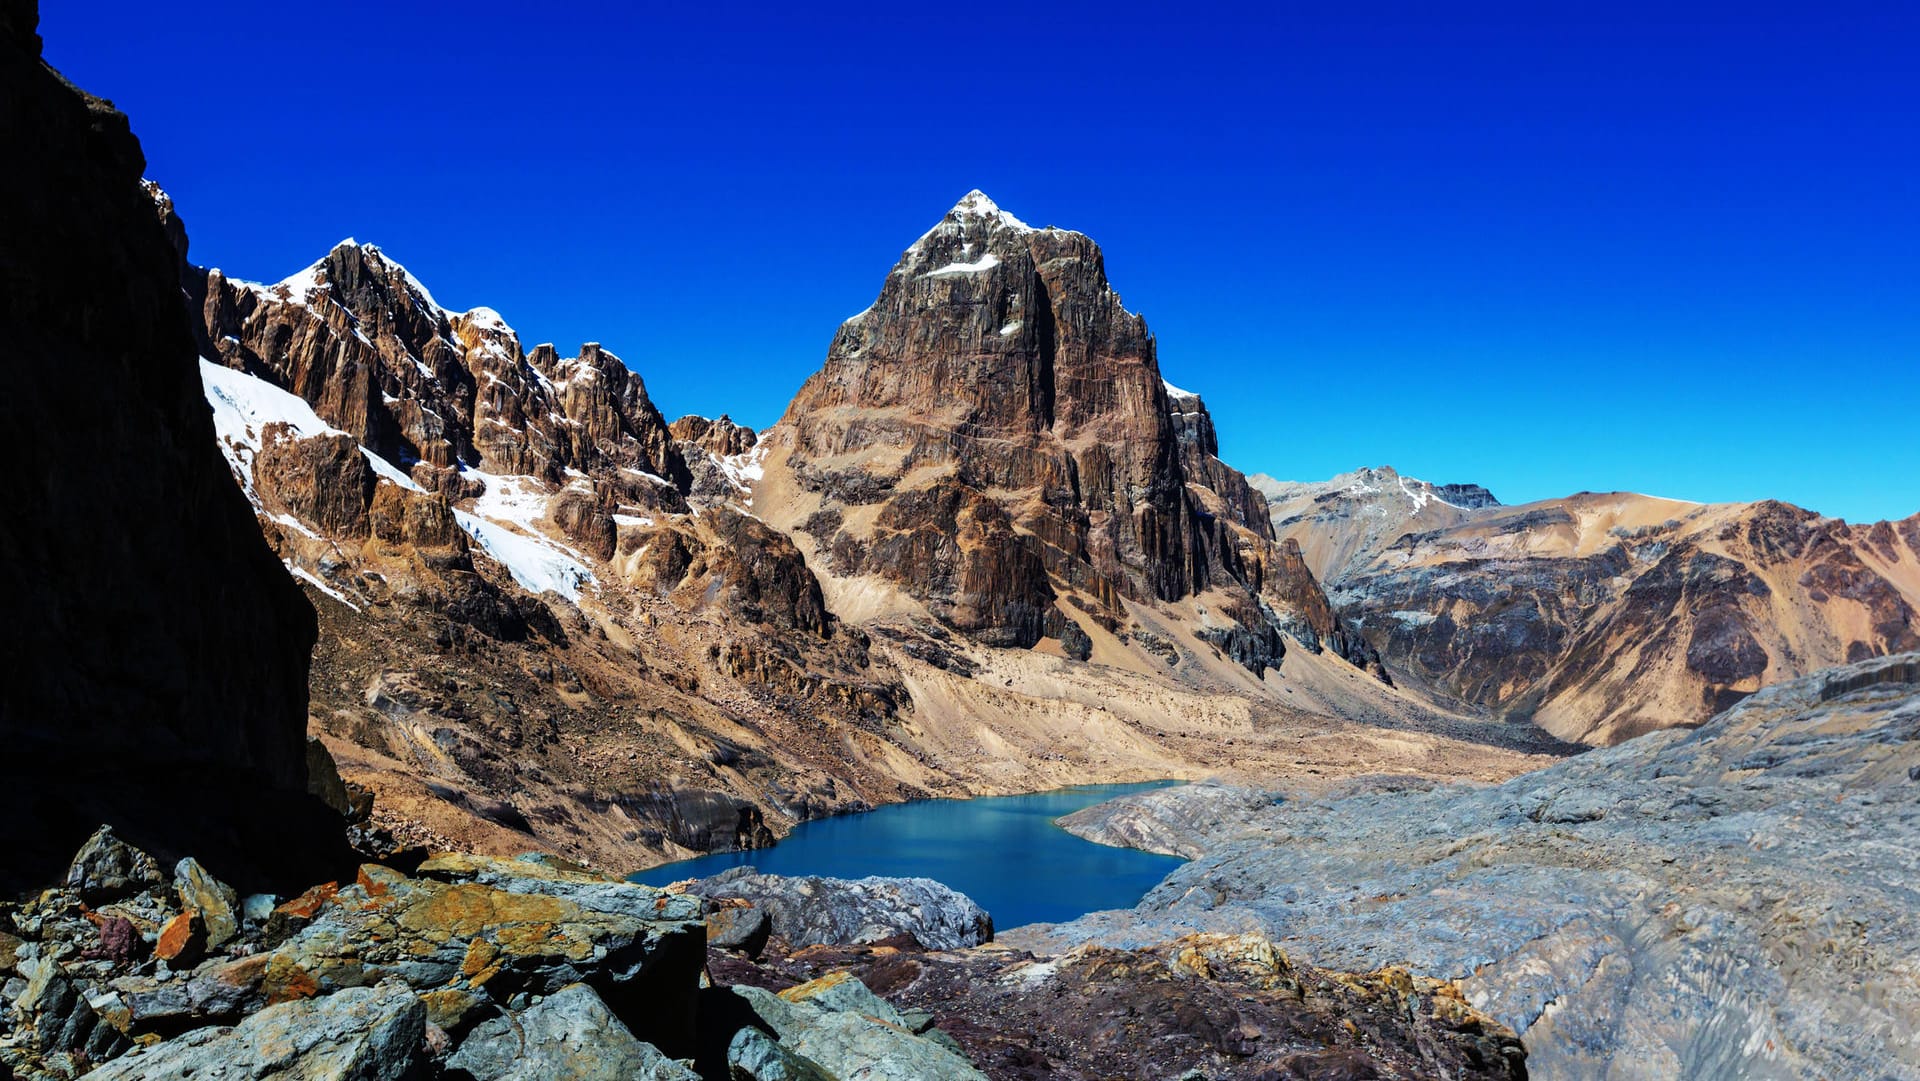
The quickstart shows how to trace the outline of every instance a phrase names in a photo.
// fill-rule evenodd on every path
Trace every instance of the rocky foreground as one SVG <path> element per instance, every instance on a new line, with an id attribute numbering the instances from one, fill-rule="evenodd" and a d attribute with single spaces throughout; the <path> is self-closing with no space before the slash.
<path id="1" fill-rule="evenodd" d="M 104 827 L 83 846 L 62 883 L 0 913 L 0 1079 L 279 1078 L 397 1081 L 427 1078 L 796 1081 L 899 1079 L 1174 1077 L 1525 1077 L 1525 1051 L 1513 1033 L 1469 1004 L 1456 987 L 1394 968 L 1354 975 L 1293 962 L 1262 934 L 1184 934 L 1133 949 L 1086 946 L 1051 955 L 992 945 L 991 919 L 968 899 L 928 880 L 785 879 L 744 871 L 662 890 L 603 877 L 549 857 L 434 856 L 409 871 L 367 863 L 352 884 L 320 884 L 297 897 L 239 896 L 190 857 L 169 870 Z"/>
<path id="2" fill-rule="evenodd" d="M 1031 949 L 1125 948 L 1190 931 L 1268 934 L 1283 949 L 1323 965 L 1364 968 L 1394 960 L 1418 975 L 1447 981 L 1525 1040 L 1532 1070 L 1549 1078 L 1703 1078 L 1920 1077 L 1920 762 L 1920 653 L 1841 667 L 1763 690 L 1693 732 L 1659 732 L 1485 789 L 1445 786 L 1280 802 L 1254 791 L 1199 787 L 1158 791 L 1081 812 L 1069 825 L 1086 837 L 1204 855 L 1168 878 L 1133 910 L 1012 936 Z"/>

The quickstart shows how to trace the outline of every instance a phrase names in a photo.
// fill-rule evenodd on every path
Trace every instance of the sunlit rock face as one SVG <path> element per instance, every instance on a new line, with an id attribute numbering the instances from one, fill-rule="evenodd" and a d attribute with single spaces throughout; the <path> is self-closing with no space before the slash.
<path id="1" fill-rule="evenodd" d="M 1339 630 L 1304 565 L 1276 551 L 1263 501 L 1239 473 L 1219 462 L 1210 419 L 1198 398 L 1164 383 L 1145 320 L 1126 310 L 1107 279 L 1099 246 L 1076 231 L 1031 228 L 974 191 L 904 252 L 872 306 L 841 325 L 822 368 L 800 390 L 775 434 L 796 487 L 807 494 L 834 574 L 883 578 L 922 601 L 938 619 L 986 643 L 1023 646 L 1054 637 L 1071 653 L 1086 619 L 1113 630 L 1125 621 L 1125 602 L 1168 602 L 1218 589 L 1220 644 L 1256 671 L 1279 660 L 1283 627 L 1316 649 Z"/>

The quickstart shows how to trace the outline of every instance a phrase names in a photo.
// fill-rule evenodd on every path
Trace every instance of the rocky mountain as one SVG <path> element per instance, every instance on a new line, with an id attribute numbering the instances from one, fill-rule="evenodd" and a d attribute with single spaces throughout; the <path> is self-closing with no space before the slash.
<path id="1" fill-rule="evenodd" d="M 1171 933 L 1263 933 L 1310 963 L 1362 969 L 1390 958 L 1426 978 L 1452 981 L 1470 1002 L 1521 1034 L 1535 1076 L 1559 1078 L 1699 1078 L 1920 1077 L 1920 1050 L 1908 1036 L 1920 999 L 1920 909 L 1913 904 L 1912 854 L 1920 837 L 1915 791 L 1920 762 L 1920 653 L 1863 661 L 1765 688 L 1695 730 L 1652 733 L 1486 789 L 1453 785 L 1361 786 L 1330 798 L 1240 798 L 1202 786 L 1126 798 L 1138 809 L 1092 808 L 1074 828 L 1099 839 L 1147 839 L 1201 853 L 1129 911 L 1011 936 L 1010 946 L 1052 950 L 1129 945 Z"/>
<path id="2" fill-rule="evenodd" d="M 744 511 L 728 478 L 748 475 L 751 433 L 727 424 L 683 422 L 685 450 L 624 362 L 592 343 L 564 360 L 550 345 L 526 351 L 512 328 L 488 308 L 449 313 L 418 280 L 376 246 L 347 241 L 307 269 L 277 284 L 248 283 L 186 265 L 187 294 L 203 335 L 202 383 L 229 466 L 286 569 L 313 590 L 323 626 L 312 678 L 312 724 L 351 778 L 377 792 L 377 818 L 406 841 L 523 851 L 533 838 L 584 858 L 636 864 L 663 854 L 771 843 L 765 807 L 787 821 L 921 792 L 849 767 L 837 743 L 889 725 L 904 695 L 861 635 L 825 610 L 817 584 L 790 542 Z"/>
<path id="3" fill-rule="evenodd" d="M 1277 536 L 1298 538 L 1337 611 L 1378 651 L 1396 680 L 1434 699 L 1534 723 L 1565 739 L 1605 744 L 1659 728 L 1696 724 L 1760 687 L 1829 666 L 1920 647 L 1920 517 L 1856 526 L 1781 503 L 1701 505 L 1628 493 L 1593 493 L 1505 508 L 1476 486 L 1434 486 L 1383 469 L 1358 471 L 1315 486 L 1265 481 Z"/>
<path id="4" fill-rule="evenodd" d="M 309 720 L 351 781 L 374 792 L 375 821 L 404 841 L 514 853 L 536 842 L 586 860 L 631 866 L 690 851 L 765 845 L 796 820 L 900 800 L 1215 770 L 1207 735 L 1237 733 L 1246 765 L 1332 775 L 1391 763 L 1502 778 L 1552 743 L 1433 711 L 1390 690 L 1365 643 L 1336 617 L 1295 544 L 1275 542 L 1262 497 L 1221 461 L 1203 402 L 1160 381 L 1149 336 L 1106 285 L 1096 246 L 1080 234 L 1025 228 L 975 193 L 911 248 L 872 311 L 845 327 L 781 424 L 760 434 L 722 417 L 663 420 L 637 374 L 597 344 L 564 359 L 550 344 L 528 348 L 493 309 L 450 310 L 386 251 L 349 240 L 282 282 L 251 283 L 181 262 L 219 443 L 269 542 L 321 612 Z M 184 251 L 184 227 L 157 188 L 155 208 Z"/>
<path id="5" fill-rule="evenodd" d="M 0 1081 L 168 1076 L 817 1078 L 1368 1077 L 1605 1077 L 1920 1077 L 1914 869 L 1920 666 L 1915 637 L 1920 519 L 1855 527 L 1777 503 L 1704 507 L 1614 493 L 1503 508 L 1485 490 L 1365 470 L 1319 486 L 1250 480 L 1225 464 L 1203 399 L 1164 383 L 1146 324 L 1122 306 L 1088 237 L 1026 226 L 975 191 L 911 246 L 772 430 L 658 412 L 638 375 L 600 346 L 531 348 L 491 309 L 450 310 L 379 247 L 347 241 L 283 282 L 247 283 L 189 263 L 185 229 L 118 114 L 45 67 L 32 0 L 0 0 L 0 139 L 8 393 L 0 397 L 0 445 L 16 481 L 1 534 L 0 814 L 11 828 L 0 870 Z M 1162 790 L 1074 817 L 1084 835 L 1194 857 L 1131 910 L 1000 935 L 979 905 L 932 880 L 784 878 L 744 870 L 659 891 L 620 878 L 634 864 L 697 850 L 763 846 L 800 819 L 907 798 L 1210 773 L 1223 782 Z M 1572 758 L 1539 728 L 1600 742 L 1670 726 L 1738 700 L 1695 731 L 1659 731 Z M 1834 657 L 1851 665 L 1779 682 Z"/>
<path id="6" fill-rule="evenodd" d="M 1315 577 L 1323 583 L 1338 581 L 1406 533 L 1430 531 L 1465 521 L 1476 511 L 1501 506 L 1493 494 L 1481 486 L 1469 484 L 1437 484 L 1402 476 L 1389 466 L 1359 469 L 1322 482 L 1281 481 L 1261 473 L 1248 478 L 1252 486 L 1266 498 L 1276 536 L 1295 539 Z"/>
<path id="7" fill-rule="evenodd" d="M 1171 390 L 1159 375 L 1155 343 L 1141 318 L 1125 309 L 1107 280 L 1099 247 L 1079 232 L 1029 227 L 975 190 L 904 252 L 872 306 L 841 325 L 821 370 L 807 381 L 768 438 L 766 516 L 800 536 L 815 565 L 836 580 L 891 594 L 889 614 L 924 617 L 987 645 L 1031 647 L 1048 638 L 1065 656 L 1111 660 L 1121 653 L 1151 664 L 1166 645 L 1134 615 L 1137 609 L 1186 606 L 1194 636 L 1258 674 L 1284 657 L 1288 638 L 1314 653 L 1326 647 L 1365 666 L 1371 655 L 1337 622 L 1295 548 L 1275 543 L 1264 505 L 1242 475 L 1219 462 L 1210 419 L 1198 397 Z"/>
<path id="8" fill-rule="evenodd" d="M 10 469 L 6 513 L 0 517 L 0 592 L 9 607 L 0 625 L 0 819 L 8 823 L 0 892 L 53 881 L 73 849 L 104 819 L 124 822 L 128 834 L 163 858 L 194 852 L 247 885 L 305 875 L 347 856 L 339 817 L 310 795 L 305 705 L 314 612 L 262 542 L 254 520 L 221 463 L 201 392 L 191 325 L 179 306 L 178 257 L 140 184 L 145 160 L 123 114 L 68 84 L 41 60 L 35 4 L 0 4 L 0 134 L 8 164 L 0 179 L 8 226 L 0 232 L 0 315 L 6 390 L 0 394 L 0 449 Z M 244 821 L 223 812 L 228 805 L 253 809 Z"/>

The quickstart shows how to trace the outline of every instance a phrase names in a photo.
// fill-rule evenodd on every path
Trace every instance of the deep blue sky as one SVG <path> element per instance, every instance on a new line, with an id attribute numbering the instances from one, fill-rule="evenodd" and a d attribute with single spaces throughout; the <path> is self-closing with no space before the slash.
<path id="1" fill-rule="evenodd" d="M 269 281 L 306 265 L 347 234 L 382 244 L 452 306 L 493 305 L 529 342 L 601 340 L 641 372 L 665 413 L 722 413 L 765 426 L 821 360 L 836 323 L 868 304 L 900 250 L 974 186 L 1029 222 L 1077 228 L 1103 243 L 1114 284 L 1157 333 L 1165 373 L 1208 398 L 1232 465 L 1304 480 L 1376 463 L 1436 481 L 1481 481 L 1507 502 L 1617 487 L 1709 501 L 1779 497 L 1857 521 L 1920 512 L 1920 5 L 1607 3 L 1271 5 L 1255 13 L 1187 6 L 889 4 L 845 15 L 721 4 L 264 4 L 209 0 L 187 6 L 42 0 L 47 57 L 73 79 L 125 108 L 192 234 L 194 260 Z"/>

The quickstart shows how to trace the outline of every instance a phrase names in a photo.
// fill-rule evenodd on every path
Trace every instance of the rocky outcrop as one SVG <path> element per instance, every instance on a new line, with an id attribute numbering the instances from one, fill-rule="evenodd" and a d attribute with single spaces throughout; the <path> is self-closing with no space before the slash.
<path id="1" fill-rule="evenodd" d="M 234 1028 L 204 1028 L 116 1061 L 86 1075 L 100 1081 L 138 1081 L 145 1078 L 244 1075 L 351 1081 L 403 1081 L 419 1075 L 425 1062 L 426 1011 L 418 997 L 397 979 L 371 987 L 353 987 L 319 999 L 283 1002 L 251 1015 Z"/>
<path id="2" fill-rule="evenodd" d="M 349 886 L 326 883 L 288 900 L 260 896 L 243 902 L 191 858 L 183 861 L 170 888 L 153 860 L 103 827 L 75 857 L 69 885 L 43 891 L 25 904 L 0 911 L 0 1074 L 34 1081 L 233 1076 L 380 1081 L 695 1080 L 735 1078 L 979 1078 L 950 1041 L 927 1036 L 928 1023 L 906 1017 L 843 972 L 781 996 L 746 987 L 708 986 L 700 900 L 601 876 L 547 855 L 507 859 L 449 853 L 421 862 L 413 875 L 368 863 Z M 165 929 L 183 922 L 222 929 L 199 959 L 168 952 Z"/>
<path id="3" fill-rule="evenodd" d="M 782 1025 L 814 1018 L 800 1003 L 839 1008 L 887 1026 L 885 1034 L 847 1017 L 809 1037 L 808 1055 L 832 1038 L 879 1052 L 877 1037 L 898 1048 L 907 1032 L 959 1052 L 987 1077 L 1013 1079 L 1357 1077 L 1518 1079 L 1526 1077 L 1526 1050 L 1509 1029 L 1466 1002 L 1452 985 L 1394 968 L 1359 974 L 1322 970 L 1291 957 L 1263 935 L 1188 934 L 1134 948 L 1089 947 L 1050 954 L 988 946 L 958 953 L 926 953 L 887 945 L 842 948 L 814 947 L 755 963 L 715 954 L 710 969 Z M 913 1047 L 919 1076 L 952 1076 L 954 1058 Z M 750 1051 L 748 1038 L 737 1041 L 741 1060 Z M 798 1071 L 749 1076 L 807 1077 Z"/>
<path id="4" fill-rule="evenodd" d="M 479 1025 L 447 1062 L 449 1072 L 478 1081 L 542 1081 L 559 1078 L 568 1081 L 698 1081 L 699 1075 L 683 1063 L 670 1059 L 651 1045 L 639 1041 L 589 986 L 575 983 L 513 1015 L 494 1018 Z"/>
<path id="5" fill-rule="evenodd" d="M 761 477 L 760 456 L 755 453 L 758 438 L 753 429 L 737 424 L 724 414 L 716 420 L 691 414 L 676 420 L 669 429 L 680 447 L 691 477 L 689 494 L 695 501 L 721 503 L 734 500 L 749 508 L 753 505 L 752 484 Z"/>
<path id="6" fill-rule="evenodd" d="M 677 445 L 636 374 L 596 343 L 587 343 L 574 358 L 563 358 L 548 344 L 523 353 L 519 338 L 491 308 L 455 313 L 440 307 L 426 287 L 378 247 L 348 239 L 310 267 L 273 285 L 230 280 L 219 271 L 185 267 L 183 280 L 197 315 L 202 354 L 234 369 L 264 378 L 304 399 L 322 419 L 387 461 L 418 467 L 427 487 L 445 487 L 464 466 L 563 483 L 568 471 L 596 473 L 625 469 L 662 478 L 666 487 L 684 487 L 689 478 Z"/>
<path id="7" fill-rule="evenodd" d="M 1250 824 L 1258 812 L 1274 802 L 1275 796 L 1260 789 L 1242 786 L 1202 783 L 1146 792 L 1129 799 L 1109 800 L 1062 817 L 1057 824 L 1070 833 L 1096 843 L 1194 859 L 1203 854 L 1208 841 Z"/>
<path id="8" fill-rule="evenodd" d="M 752 450 L 757 441 L 757 436 L 753 429 L 740 425 L 724 414 L 715 420 L 696 415 L 683 416 L 671 424 L 669 430 L 684 452 L 691 447 L 699 447 L 713 457 L 723 459 L 741 456 Z"/>
<path id="9" fill-rule="evenodd" d="M 169 861 L 192 851 L 230 875 L 261 881 L 311 873 L 311 861 L 345 856 L 338 820 L 308 796 L 304 733 L 308 655 L 315 636 L 312 610 L 273 558 L 217 456 L 196 369 L 193 332 L 179 305 L 178 253 L 140 182 L 145 159 L 124 115 L 70 85 L 41 61 L 35 4 L 13 0 L 0 21 L 0 127 L 8 163 L 0 187 L 10 223 L 0 241 L 0 323 L 6 327 L 5 392 L 0 398 L 0 449 L 14 478 L 0 529 L 0 591 L 9 606 L 0 634 L 7 675 L 0 688 L 0 819 L 34 826 L 13 831 L 0 870 L 0 888 L 52 880 L 74 849 L 102 819 L 120 822 L 126 835 Z"/>
<path id="10" fill-rule="evenodd" d="M 793 946 L 858 944 L 906 938 L 926 949 L 956 949 L 992 941 L 992 917 L 966 896 L 931 879 L 870 877 L 854 880 L 760 874 L 750 867 L 744 867 L 684 885 L 687 892 L 714 901 L 740 901 L 767 915 L 771 933 Z"/>
<path id="11" fill-rule="evenodd" d="M 1696 730 L 1653 733 L 1487 789 L 1451 786 L 1277 802 L 1198 841 L 1206 854 L 1176 872 L 1126 916 L 1093 916 L 1016 945 L 1055 949 L 1096 941 L 1120 945 L 1189 929 L 1266 933 L 1314 963 L 1349 969 L 1403 963 L 1417 976 L 1456 981 L 1467 1001 L 1520 1033 L 1536 1073 L 1554 1078 L 1920 1076 L 1920 1060 L 1903 1019 L 1920 1005 L 1920 918 L 1910 900 L 1909 854 L 1920 835 L 1913 795 L 1920 763 L 1920 655 L 1905 654 L 1836 669 L 1765 688 Z M 1197 788 L 1149 793 L 1164 805 Z M 1166 824 L 1176 834 L 1194 817 L 1176 814 Z"/>
<path id="12" fill-rule="evenodd" d="M 801 1061 L 780 1063 L 780 1073 L 800 1073 L 809 1067 L 830 1078 L 867 1078 L 882 1081 L 985 1081 L 985 1075 L 974 1069 L 961 1054 L 913 1032 L 900 1012 L 843 972 L 775 993 L 750 985 L 734 987 L 734 993 L 744 998 L 758 1019 L 770 1029 L 782 1048 Z M 745 1066 L 752 1052 L 750 1042 L 731 1058 Z"/>

